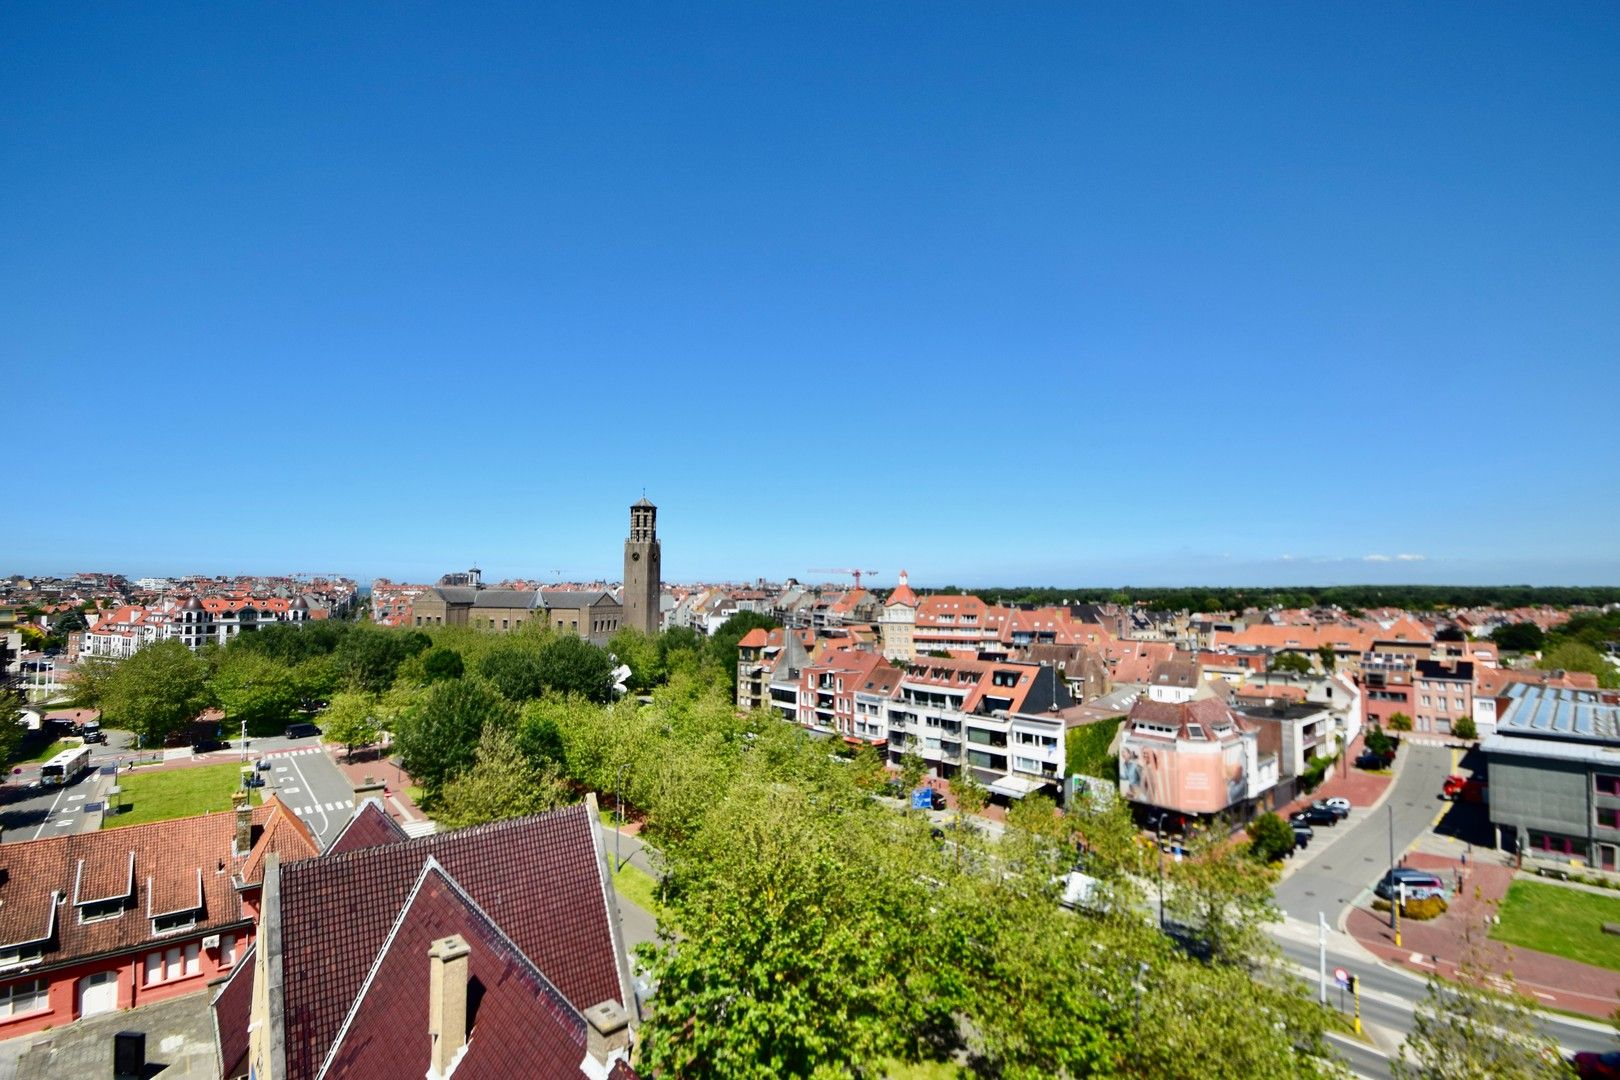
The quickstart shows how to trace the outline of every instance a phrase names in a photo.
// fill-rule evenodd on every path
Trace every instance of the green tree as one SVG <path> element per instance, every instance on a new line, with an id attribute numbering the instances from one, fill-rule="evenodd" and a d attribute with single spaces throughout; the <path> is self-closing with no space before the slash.
<path id="1" fill-rule="evenodd" d="M 1397 711 L 1389 717 L 1389 727 L 1392 731 L 1401 732 L 1411 732 L 1413 725 L 1412 717 L 1405 713 Z"/>
<path id="2" fill-rule="evenodd" d="M 738 659 L 738 642 L 750 631 L 757 628 L 772 629 L 780 625 L 777 621 L 761 613 L 749 611 L 739 611 L 726 619 L 709 639 L 707 653 L 725 673 L 729 685 L 735 690 Z"/>
<path id="3" fill-rule="evenodd" d="M 301 703 L 303 695 L 293 668 L 256 652 L 226 649 L 220 653 L 218 668 L 210 682 L 213 696 L 224 712 L 227 728 L 246 721 L 251 734 L 265 735 L 282 729 Z"/>
<path id="4" fill-rule="evenodd" d="M 548 689 L 565 694 L 578 694 L 594 702 L 607 702 L 613 697 L 613 664 L 606 651 L 571 633 L 552 636 L 541 645 L 538 656 L 539 674 Z"/>
<path id="5" fill-rule="evenodd" d="M 81 660 L 76 671 L 70 677 L 70 701 L 73 708 L 103 708 L 106 692 L 119 665 L 117 661 L 100 657 L 92 657 Z"/>
<path id="6" fill-rule="evenodd" d="M 421 784 L 430 803 L 437 798 L 447 779 L 472 763 L 484 729 L 514 724 L 517 709 L 485 681 L 465 678 L 436 683 L 396 722 L 395 747 L 405 770 Z"/>
<path id="7" fill-rule="evenodd" d="M 910 979 L 931 935 L 926 903 L 918 896 L 917 868 L 939 861 L 907 823 L 864 799 L 832 800 L 832 791 L 817 794 L 790 783 L 768 783 L 760 779 L 741 783 L 715 806 L 669 867 L 663 890 L 675 924 L 705 929 L 676 941 L 667 927 L 660 928 L 660 945 L 637 949 L 658 987 L 658 1007 L 642 1029 L 642 1062 L 649 1075 L 726 1077 L 844 1077 L 911 1048 L 911 1038 L 937 996 L 911 992 Z"/>
<path id="8" fill-rule="evenodd" d="M 632 627 L 624 627 L 614 634 L 607 644 L 608 652 L 620 663 L 627 665 L 632 671 L 627 685 L 633 690 L 642 691 L 650 689 L 663 680 L 663 665 L 658 641 Z"/>
<path id="9" fill-rule="evenodd" d="M 534 644 L 520 639 L 514 639 L 506 642 L 487 653 L 479 662 L 477 672 L 510 701 L 522 702 L 540 697 L 546 687 L 538 650 Z"/>
<path id="10" fill-rule="evenodd" d="M 146 646 L 118 664 L 99 691 L 105 723 L 134 732 L 146 747 L 161 746 L 170 735 L 179 733 L 213 702 L 207 685 L 208 665 L 178 640 L 167 640 Z"/>
<path id="11" fill-rule="evenodd" d="M 959 827 L 965 815 L 975 815 L 980 813 L 987 803 L 989 794 L 986 788 L 967 773 L 962 773 L 950 780 L 949 788 L 956 806 L 956 819 Z"/>
<path id="12" fill-rule="evenodd" d="M 1608 663 L 1597 649 L 1580 641 L 1565 640 L 1549 646 L 1544 652 L 1540 664 L 1543 669 L 1584 672 L 1595 675 L 1600 686 L 1606 688 L 1620 688 L 1620 670 Z"/>
<path id="13" fill-rule="evenodd" d="M 1478 738 L 1478 731 L 1476 723 L 1471 716 L 1465 715 L 1458 718 L 1452 725 L 1452 734 L 1460 739 L 1473 741 Z"/>
<path id="14" fill-rule="evenodd" d="M 1276 672 L 1293 673 L 1301 675 L 1308 675 L 1312 673 L 1313 666 L 1310 660 L 1301 653 L 1290 650 L 1273 656 L 1269 663 L 1269 670 Z"/>
<path id="15" fill-rule="evenodd" d="M 461 653 L 447 646 L 436 646 L 424 652 L 418 657 L 426 681 L 430 683 L 444 680 L 461 678 L 465 672 L 465 666 Z"/>
<path id="16" fill-rule="evenodd" d="M 1324 643 L 1316 650 L 1319 663 L 1323 672 L 1330 675 L 1336 671 L 1337 661 L 1337 655 L 1332 645 Z"/>
<path id="17" fill-rule="evenodd" d="M 393 683 L 398 667 L 407 659 L 427 649 L 432 643 L 424 634 L 407 633 L 358 625 L 344 635 L 333 654 L 338 671 L 351 688 L 370 693 L 383 693 Z"/>
<path id="18" fill-rule="evenodd" d="M 899 764 L 900 779 L 906 793 L 905 797 L 909 799 L 910 795 L 921 783 L 928 772 L 928 766 L 925 760 L 913 750 L 908 749 L 903 754 Z"/>
<path id="19" fill-rule="evenodd" d="M 1394 747 L 1393 740 L 1385 733 L 1380 725 L 1375 721 L 1369 725 L 1364 740 L 1364 744 L 1367 750 L 1380 754 L 1386 753 Z"/>
<path id="20" fill-rule="evenodd" d="M 1424 1001 L 1415 1009 L 1413 1026 L 1402 1047 L 1402 1056 L 1391 1059 L 1391 1074 L 1399 1080 L 1471 1080 L 1496 1077 L 1532 1080 L 1574 1077 L 1574 1072 L 1564 1060 L 1556 1043 L 1547 1038 L 1537 1021 L 1535 1005 L 1517 991 L 1508 973 L 1492 971 L 1483 958 L 1484 925 L 1472 920 L 1465 925 L 1462 958 L 1454 978 L 1447 980 L 1434 975 L 1429 978 Z"/>
<path id="21" fill-rule="evenodd" d="M 335 694 L 321 718 L 323 741 L 346 747 L 346 757 L 351 758 L 356 747 L 368 746 L 377 741 L 380 730 L 377 699 L 372 695 L 354 691 L 346 691 Z"/>
<path id="22" fill-rule="evenodd" d="M 1257 816 L 1248 823 L 1246 830 L 1251 842 L 1250 847 L 1251 854 L 1261 862 L 1268 863 L 1279 861 L 1291 853 L 1295 846 L 1295 838 L 1292 828 L 1277 813 L 1264 813 Z"/>
<path id="23" fill-rule="evenodd" d="M 1491 640 L 1504 652 L 1535 652 L 1542 649 L 1545 638 L 1544 631 L 1534 623 L 1517 623 L 1497 627 L 1490 635 Z"/>
<path id="24" fill-rule="evenodd" d="M 566 788 L 557 778 L 555 764 L 537 768 L 526 758 L 512 732 L 493 726 L 485 729 L 480 739 L 473 763 L 445 784 L 436 809 L 436 818 L 444 827 L 457 828 L 544 812 L 564 805 L 567 800 Z"/>
<path id="25" fill-rule="evenodd" d="M 1217 960 L 1238 965 L 1271 954 L 1263 925 L 1281 919 L 1273 898 L 1274 873 L 1269 866 L 1250 858 L 1242 845 L 1229 842 L 1225 827 L 1219 823 L 1192 835 L 1187 855 L 1170 867 L 1166 909 L 1170 917 L 1188 930 Z"/>
<path id="26" fill-rule="evenodd" d="M 26 729 L 22 723 L 22 697 L 16 690 L 9 688 L 0 688 L 0 762 L 9 762 L 17 753 L 25 739 Z M 1 781 L 4 774 L 0 774 Z"/>

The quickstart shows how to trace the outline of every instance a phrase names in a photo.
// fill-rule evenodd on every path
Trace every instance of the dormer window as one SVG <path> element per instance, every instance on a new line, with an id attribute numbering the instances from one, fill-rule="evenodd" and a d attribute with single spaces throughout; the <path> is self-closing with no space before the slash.
<path id="1" fill-rule="evenodd" d="M 153 934 L 162 935 L 193 928 L 197 922 L 197 910 L 163 914 L 152 918 Z"/>
<path id="2" fill-rule="evenodd" d="M 123 897 L 101 900 L 78 905 L 79 923 L 84 924 L 110 920 L 122 915 L 127 905 Z"/>

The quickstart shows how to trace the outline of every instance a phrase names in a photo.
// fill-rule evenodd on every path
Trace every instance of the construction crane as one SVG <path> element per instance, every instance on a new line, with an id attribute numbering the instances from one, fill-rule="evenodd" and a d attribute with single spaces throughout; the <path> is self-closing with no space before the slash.
<path id="1" fill-rule="evenodd" d="M 826 573 L 847 574 L 852 576 L 857 589 L 862 588 L 862 576 L 880 574 L 880 570 L 865 570 L 850 568 L 810 568 L 809 573 Z"/>

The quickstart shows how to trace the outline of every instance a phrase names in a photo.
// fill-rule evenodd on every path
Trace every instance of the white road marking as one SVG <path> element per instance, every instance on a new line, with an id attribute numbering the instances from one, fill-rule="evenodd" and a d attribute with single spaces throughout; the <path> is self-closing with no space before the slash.
<path id="1" fill-rule="evenodd" d="M 77 794 L 69 796 L 69 802 L 75 801 L 79 801 L 85 799 L 85 795 L 81 794 Z"/>
<path id="2" fill-rule="evenodd" d="M 325 804 L 325 809 L 330 812 L 330 811 L 334 811 L 338 808 L 336 802 L 329 802 Z"/>
<path id="3" fill-rule="evenodd" d="M 68 819 L 60 819 L 55 822 L 54 826 L 59 828 L 69 826 L 73 823 Z"/>
<path id="4" fill-rule="evenodd" d="M 306 806 L 301 809 L 300 813 L 303 815 L 308 815 L 313 813 L 316 807 Z"/>
<path id="5" fill-rule="evenodd" d="M 55 813 L 58 806 L 67 793 L 65 788 L 59 790 L 59 793 L 36 831 L 34 839 L 36 839 L 43 835 L 46 824 L 49 823 L 51 815 Z M 63 824 L 58 821 L 58 825 Z"/>
<path id="6" fill-rule="evenodd" d="M 298 793 L 302 790 L 294 785 L 289 787 L 284 787 L 280 789 L 282 794 L 293 794 Z"/>
<path id="7" fill-rule="evenodd" d="M 330 830 L 330 822 L 324 810 L 318 804 L 312 808 L 307 809 L 305 813 L 319 813 L 321 818 L 321 825 L 318 831 L 323 835 Z M 313 786 L 309 784 L 307 779 L 296 762 L 292 762 L 292 769 L 297 775 L 302 785 L 313 793 Z"/>

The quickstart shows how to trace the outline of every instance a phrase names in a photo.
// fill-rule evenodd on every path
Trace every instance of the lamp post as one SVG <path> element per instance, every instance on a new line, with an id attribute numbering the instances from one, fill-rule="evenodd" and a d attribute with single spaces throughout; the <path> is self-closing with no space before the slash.
<path id="1" fill-rule="evenodd" d="M 1161 811 L 1161 815 L 1155 824 L 1156 848 L 1156 858 L 1158 865 L 1158 924 L 1161 932 L 1165 930 L 1164 900 L 1164 854 L 1162 840 L 1162 825 L 1163 819 Z"/>
<path id="2" fill-rule="evenodd" d="M 620 842 L 624 820 L 623 811 L 622 788 L 622 776 L 629 763 L 623 763 L 618 768 L 616 772 L 615 788 L 618 819 L 618 826 L 615 831 L 615 875 L 621 870 L 623 865 L 620 856 Z"/>
<path id="3" fill-rule="evenodd" d="M 1395 880 L 1394 826 L 1393 815 L 1393 803 L 1388 808 L 1388 819 L 1390 881 L 1393 886 Z M 1398 934 L 1398 916 L 1394 907 L 1392 906 L 1390 927 Z M 1393 897 L 1393 888 L 1391 892 Z"/>

